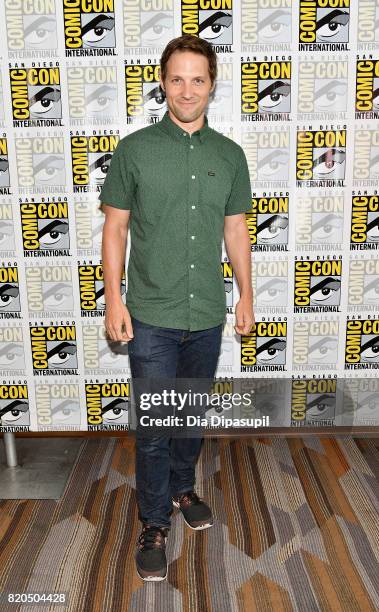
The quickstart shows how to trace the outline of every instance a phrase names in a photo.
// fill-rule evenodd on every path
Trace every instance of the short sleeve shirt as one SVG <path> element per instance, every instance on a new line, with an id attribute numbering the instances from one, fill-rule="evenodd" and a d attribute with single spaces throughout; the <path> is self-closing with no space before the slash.
<path id="1" fill-rule="evenodd" d="M 191 135 L 170 119 L 168 110 L 161 121 L 133 132 L 120 140 L 113 155 L 99 198 L 102 203 L 130 211 L 130 250 L 126 304 L 132 316 L 141 321 L 156 326 L 193 331 L 211 328 L 225 321 L 226 302 L 222 267 L 222 242 L 225 216 L 251 211 L 251 185 L 246 158 L 241 146 L 208 126 L 207 116 L 202 128 Z"/>

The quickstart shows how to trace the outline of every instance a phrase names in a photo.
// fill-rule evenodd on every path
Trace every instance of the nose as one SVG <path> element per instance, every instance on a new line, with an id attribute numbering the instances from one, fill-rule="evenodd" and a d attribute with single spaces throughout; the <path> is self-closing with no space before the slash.
<path id="1" fill-rule="evenodd" d="M 183 97 L 187 98 L 191 98 L 192 94 L 192 84 L 189 82 L 184 82 L 183 84 L 182 93 Z"/>

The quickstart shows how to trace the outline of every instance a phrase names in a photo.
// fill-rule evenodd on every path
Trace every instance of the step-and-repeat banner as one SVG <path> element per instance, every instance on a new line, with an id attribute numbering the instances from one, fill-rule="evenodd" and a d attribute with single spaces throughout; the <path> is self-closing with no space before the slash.
<path id="1" fill-rule="evenodd" d="M 249 165 L 253 197 L 247 220 L 250 235 L 256 324 L 251 333 L 241 338 L 234 333 L 234 310 L 239 291 L 226 251 L 220 265 L 224 277 L 228 311 L 217 375 L 216 392 L 233 389 L 233 378 L 268 377 L 274 386 L 278 377 L 292 380 L 284 424 L 296 426 L 313 423 L 336 425 L 347 406 L 336 406 L 337 380 L 348 379 L 355 404 L 354 424 L 378 424 L 377 378 L 379 362 L 379 123 L 379 0 L 56 0 L 3 0 L 0 9 L 1 65 L 0 88 L 0 431 L 85 430 L 128 430 L 130 374 L 126 345 L 108 344 L 105 335 L 101 239 L 104 216 L 98 208 L 98 196 L 118 141 L 125 135 L 160 119 L 167 108 L 159 86 L 159 59 L 166 42 L 185 32 L 206 39 L 215 47 L 219 62 L 217 87 L 207 113 L 210 125 L 243 146 Z"/>

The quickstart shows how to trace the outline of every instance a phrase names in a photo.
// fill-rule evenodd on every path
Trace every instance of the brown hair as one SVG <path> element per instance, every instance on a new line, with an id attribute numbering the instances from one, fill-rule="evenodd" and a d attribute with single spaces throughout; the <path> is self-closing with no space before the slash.
<path id="1" fill-rule="evenodd" d="M 203 55 L 208 58 L 209 75 L 213 86 L 217 76 L 217 57 L 212 45 L 207 41 L 198 37 L 188 34 L 181 36 L 173 39 L 168 43 L 163 52 L 160 60 L 161 74 L 162 81 L 164 82 L 167 74 L 167 63 L 172 54 L 176 51 L 186 51 L 186 50 Z"/>

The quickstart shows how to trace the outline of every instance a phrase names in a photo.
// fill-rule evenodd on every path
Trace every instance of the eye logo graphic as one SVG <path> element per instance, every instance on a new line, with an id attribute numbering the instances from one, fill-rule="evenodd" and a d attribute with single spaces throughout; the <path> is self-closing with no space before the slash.
<path id="1" fill-rule="evenodd" d="M 292 380 L 292 386 L 291 409 L 291 425 L 301 426 L 311 424 L 326 424 L 331 425 L 335 419 L 337 400 L 337 381 L 334 379 L 315 378 L 317 379 L 310 379 Z"/>
<path id="2" fill-rule="evenodd" d="M 85 390 L 88 428 L 90 431 L 103 430 L 128 430 L 129 412 L 130 382 L 115 382 L 117 381 L 98 384 L 85 384 Z"/>
<path id="3" fill-rule="evenodd" d="M 286 362 L 287 330 L 287 322 L 259 321 L 254 324 L 251 331 L 248 335 L 241 336 L 241 372 L 278 371 L 284 371 Z"/>
<path id="4" fill-rule="evenodd" d="M 206 40 L 215 47 L 216 52 L 232 52 L 231 46 L 233 42 L 233 4 L 232 0 L 196 0 L 189 4 L 186 0 L 182 0 L 181 10 L 182 14 L 182 34 L 191 34 L 197 36 Z"/>
<path id="5" fill-rule="evenodd" d="M 300 260 L 295 260 L 295 278 L 294 301 L 294 312 L 339 312 L 339 308 L 341 296 L 342 260 L 325 260 L 318 261 Z"/>
<path id="6" fill-rule="evenodd" d="M 57 40 L 58 42 L 56 19 L 56 3 L 49 0 L 38 0 L 38 2 L 5 2 L 5 15 L 7 30 L 7 34 L 8 52 L 10 57 L 15 57 L 19 56 L 19 52 L 23 51 L 23 57 L 29 57 L 34 59 L 46 55 L 46 51 L 52 52 L 57 50 Z"/>
<path id="7" fill-rule="evenodd" d="M 344 60 L 326 61 L 304 61 L 299 61 L 298 104 L 298 119 L 304 120 L 318 113 L 320 114 L 320 119 L 323 119 L 326 113 L 338 116 L 340 120 L 344 116 L 347 106 L 348 71 L 349 69 L 348 62 Z"/>
<path id="8" fill-rule="evenodd" d="M 68 213 L 68 202 L 50 202 L 48 203 L 21 203 L 20 208 L 24 256 L 33 256 L 70 255 L 69 247 L 70 243 Z"/>
<path id="9" fill-rule="evenodd" d="M 160 66 L 148 64 L 138 65 L 125 63 L 126 104 L 127 118 L 129 123 L 138 118 L 143 119 L 148 119 L 152 122 L 159 120 L 163 115 L 166 110 L 166 104 L 164 92 L 161 89 L 159 80 L 160 76 Z"/>
<path id="10" fill-rule="evenodd" d="M 26 285 L 28 301 L 28 310 L 31 317 L 47 317 L 54 318 L 57 316 L 72 316 L 72 311 L 74 307 L 73 295 L 72 270 L 71 265 L 60 265 L 51 259 L 51 265 L 40 265 L 30 264 L 25 266 Z"/>
<path id="11" fill-rule="evenodd" d="M 12 327 L 5 327 L 0 330 L 0 372 L 3 376 L 7 376 L 11 373 L 14 375 L 25 375 L 25 362 L 23 336 L 23 328 L 14 326 Z"/>
<path id="12" fill-rule="evenodd" d="M 352 200 L 351 230 L 350 237 L 350 250 L 374 250 L 378 249 L 379 241 L 379 195 L 353 195 Z"/>
<path id="13" fill-rule="evenodd" d="M 125 347 L 120 347 L 119 343 L 107 339 L 107 336 L 103 325 L 87 324 L 82 327 L 85 373 L 89 376 L 103 374 L 128 373 L 129 375 L 130 370 L 128 361 L 125 357 Z"/>
<path id="14" fill-rule="evenodd" d="M 62 115 L 60 73 L 59 67 L 49 68 L 33 68 L 24 69 L 16 68 L 10 69 L 10 82 L 12 103 L 13 123 L 14 127 L 45 126 L 49 126 L 62 125 L 61 119 Z"/>
<path id="15" fill-rule="evenodd" d="M 299 5 L 299 50 L 304 51 L 308 50 L 315 51 L 321 51 L 332 50 L 337 51 L 348 50 L 350 11 L 350 0 L 300 0 Z"/>
<path id="16" fill-rule="evenodd" d="M 330 131 L 331 130 L 319 131 L 297 131 L 297 154 L 296 169 L 297 187 L 323 186 L 344 186 L 345 173 L 346 167 L 346 130 Z"/>
<path id="17" fill-rule="evenodd" d="M 0 392 L 0 431 L 4 432 L 21 431 L 29 431 L 30 421 L 28 394 L 28 389 L 26 384 L 2 384 Z"/>
<path id="18" fill-rule="evenodd" d="M 119 135 L 111 135 L 99 134 L 90 136 L 77 134 L 76 136 L 71 136 L 71 145 L 72 165 L 74 192 L 99 191 L 104 182 L 107 173 L 109 168 L 113 153 L 119 141 Z"/>
<path id="19" fill-rule="evenodd" d="M 33 373 L 38 376 L 47 374 L 58 375 L 66 375 L 70 374 L 77 375 L 78 364 L 77 355 L 77 344 L 75 323 L 71 325 L 52 325 L 48 326 L 36 325 L 31 325 L 29 330 L 31 342 L 33 367 Z"/>
<path id="20" fill-rule="evenodd" d="M 241 67 L 241 120 L 288 120 L 291 107 L 291 99 L 290 95 L 291 91 L 291 61 L 286 62 L 242 62 Z"/>
<path id="21" fill-rule="evenodd" d="M 281 49 L 289 49 L 291 40 L 291 8 L 288 8 L 286 2 L 277 2 L 274 0 L 257 3 L 252 4 L 249 0 L 241 0 L 241 35 L 242 51 L 245 52 L 253 51 L 262 49 L 267 50 L 280 44 Z"/>
<path id="22" fill-rule="evenodd" d="M 345 361 L 345 369 L 375 369 L 379 368 L 379 319 L 347 319 L 346 330 Z"/>
<path id="23" fill-rule="evenodd" d="M 106 55 L 115 55 L 115 48 L 116 44 L 115 31 L 114 0 L 97 0 L 95 3 L 90 0 L 84 0 L 74 3 L 70 0 L 63 0 L 65 42 L 66 50 L 66 56 L 83 56 Z"/>

